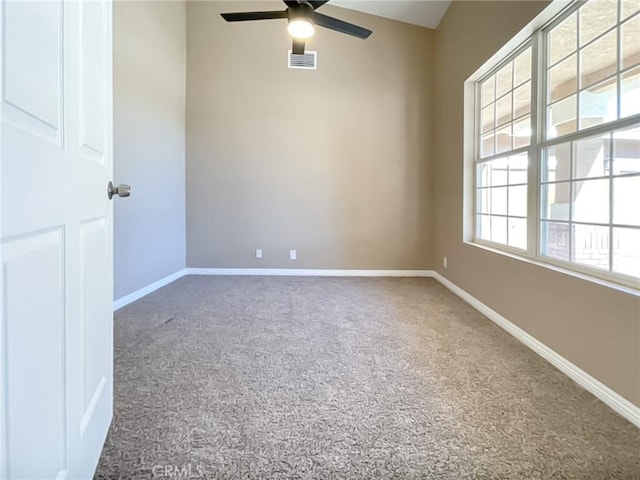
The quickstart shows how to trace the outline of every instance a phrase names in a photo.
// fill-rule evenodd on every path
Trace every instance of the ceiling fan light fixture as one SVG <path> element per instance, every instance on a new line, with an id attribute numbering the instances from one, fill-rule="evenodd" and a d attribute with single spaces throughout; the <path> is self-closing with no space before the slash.
<path id="1" fill-rule="evenodd" d="M 297 39 L 307 39 L 313 36 L 315 31 L 313 24 L 310 20 L 302 18 L 297 18 L 289 20 L 287 30 L 291 36 Z"/>

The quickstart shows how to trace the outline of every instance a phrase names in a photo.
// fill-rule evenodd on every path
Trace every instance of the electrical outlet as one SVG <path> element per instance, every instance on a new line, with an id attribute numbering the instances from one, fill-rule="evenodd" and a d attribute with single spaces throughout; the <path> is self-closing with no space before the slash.
<path id="1" fill-rule="evenodd" d="M 296 260 L 297 256 L 297 251 L 295 250 L 290 250 L 289 256 L 290 260 Z"/>
<path id="2" fill-rule="evenodd" d="M 448 261 L 447 257 L 443 257 L 443 266 L 446 270 L 448 267 Z"/>
<path id="3" fill-rule="evenodd" d="M 262 249 L 256 249 L 256 251 L 255 255 L 257 259 L 261 259 L 262 257 Z"/>

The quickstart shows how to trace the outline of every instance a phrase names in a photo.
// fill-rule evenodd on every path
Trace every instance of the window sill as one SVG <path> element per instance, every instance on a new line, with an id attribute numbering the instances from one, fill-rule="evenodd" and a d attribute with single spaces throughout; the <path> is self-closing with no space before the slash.
<path id="1" fill-rule="evenodd" d="M 488 252 L 505 256 L 518 261 L 550 270 L 583 280 L 605 287 L 609 288 L 638 297 L 640 297 L 640 284 L 634 286 L 623 284 L 570 269 L 557 265 L 510 252 L 472 241 L 464 241 L 463 244 L 483 250 Z"/>

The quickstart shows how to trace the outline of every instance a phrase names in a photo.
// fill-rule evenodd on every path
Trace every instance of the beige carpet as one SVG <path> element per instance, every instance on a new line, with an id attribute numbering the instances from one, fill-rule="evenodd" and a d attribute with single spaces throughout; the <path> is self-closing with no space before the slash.
<path id="1" fill-rule="evenodd" d="M 182 279 L 117 312 L 115 322 L 115 416 L 97 472 L 97 479 L 213 478 L 217 479 L 640 479 L 640 431 L 432 279 L 387 279 L 271 277 L 190 277 Z"/>

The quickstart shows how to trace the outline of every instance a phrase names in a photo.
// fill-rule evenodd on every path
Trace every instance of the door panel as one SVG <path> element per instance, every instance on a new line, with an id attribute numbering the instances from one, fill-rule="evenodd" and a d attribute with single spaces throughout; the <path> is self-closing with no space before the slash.
<path id="1" fill-rule="evenodd" d="M 8 458 L 14 460 L 9 466 L 8 477 L 42 478 L 65 470 L 65 424 L 66 404 L 65 400 L 64 303 L 63 234 L 60 228 L 52 231 L 32 234 L 6 242 L 3 246 L 4 267 L 3 272 L 3 283 L 6 287 L 5 294 L 5 333 L 10 342 L 7 346 L 7 394 L 5 410 L 8 415 Z M 46 318 L 47 322 L 40 322 L 37 331 L 33 329 L 33 318 Z M 38 458 L 39 462 L 33 462 L 31 458 Z"/>
<path id="2" fill-rule="evenodd" d="M 82 310 L 83 390 L 83 419 L 92 413 L 89 408 L 95 403 L 94 397 L 100 394 L 104 387 L 105 376 L 104 363 L 109 360 L 110 350 L 110 344 L 104 340 L 111 334 L 108 330 L 110 326 L 104 323 L 94 321 L 109 305 L 105 305 L 105 299 L 101 292 L 111 287 L 107 282 L 108 275 L 102 262 L 94 261 L 107 250 L 106 239 L 106 218 L 100 218 L 82 224 L 80 230 L 80 246 L 82 267 L 81 298 Z"/>
<path id="3" fill-rule="evenodd" d="M 7 0 L 2 3 L 2 77 L 2 130 L 0 182 L 0 238 L 1 252 L 0 289 L 0 385 L 8 387 L 0 389 L 0 478 L 19 479 L 91 479 L 112 417 L 112 207 L 105 192 L 112 173 L 111 1 L 48 0 L 38 1 Z"/>
<path id="4" fill-rule="evenodd" d="M 81 145 L 92 151 L 96 160 L 103 161 L 104 143 L 104 124 L 102 116 L 105 108 L 105 59 L 103 53 L 105 49 L 105 23 L 104 5 L 100 2 L 90 0 L 81 2 L 80 6 L 81 10 L 82 47 L 80 54 L 81 122 L 80 139 Z"/>
<path id="5" fill-rule="evenodd" d="M 47 3 L 10 1 L 5 4 L 5 16 L 4 20 L 5 36 L 5 101 L 34 119 L 38 120 L 56 132 L 60 124 L 61 112 L 61 96 L 60 81 L 62 66 L 62 11 L 61 4 L 54 2 Z"/>
<path id="6" fill-rule="evenodd" d="M 69 159 L 65 157 L 65 152 L 52 139 L 40 137 L 38 128 L 32 128 L 36 122 L 31 119 L 23 119 L 27 121 L 18 124 L 5 121 L 2 124 L 2 189 L 1 194 L 2 236 L 6 238 L 60 226 L 65 224 L 65 209 L 67 201 L 60 193 L 67 181 L 67 166 Z M 10 158 L 3 153 L 10 149 L 14 150 Z M 21 145 L 19 150 L 13 149 L 9 143 Z M 3 102 L 2 109 L 3 119 L 5 119 L 6 106 Z M 38 180 L 34 180 L 34 175 Z"/>

